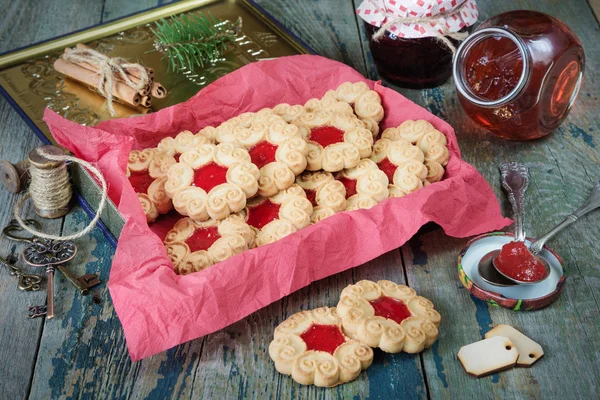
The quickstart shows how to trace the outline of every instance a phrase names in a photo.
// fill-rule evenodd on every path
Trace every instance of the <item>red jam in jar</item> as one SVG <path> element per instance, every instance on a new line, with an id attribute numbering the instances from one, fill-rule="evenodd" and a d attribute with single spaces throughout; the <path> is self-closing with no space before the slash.
<path id="1" fill-rule="evenodd" d="M 379 40 L 374 40 L 373 36 L 380 28 L 365 22 L 365 26 L 369 41 L 369 45 L 377 70 L 382 77 L 399 86 L 418 89 L 436 87 L 446 82 L 452 73 L 452 51 L 438 39 L 434 37 L 413 38 L 407 39 L 401 38 L 387 31 Z M 448 38 L 457 47 L 460 42 Z M 463 28 L 462 33 L 470 28 Z"/>
<path id="2" fill-rule="evenodd" d="M 549 134 L 566 118 L 581 86 L 584 68 L 584 53 L 580 41 L 568 27 L 555 18 L 539 12 L 523 10 L 516 10 L 495 16 L 482 23 L 462 44 L 457 51 L 453 72 L 460 102 L 468 115 L 476 122 L 496 135 L 506 139 L 519 140 L 535 139 Z"/>

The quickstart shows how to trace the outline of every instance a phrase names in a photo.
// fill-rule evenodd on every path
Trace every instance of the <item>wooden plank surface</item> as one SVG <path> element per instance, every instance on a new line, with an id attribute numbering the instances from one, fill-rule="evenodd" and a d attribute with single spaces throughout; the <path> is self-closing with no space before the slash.
<path id="1" fill-rule="evenodd" d="M 570 274 L 565 293 L 553 307 L 533 313 L 517 313 L 491 307 L 469 296 L 456 277 L 456 255 L 467 240 L 449 238 L 438 230 L 419 234 L 399 251 L 393 251 L 365 265 L 312 284 L 223 330 L 133 364 L 127 354 L 122 331 L 105 286 L 99 287 L 94 296 L 81 297 L 57 274 L 57 319 L 45 323 L 21 319 L 15 312 L 33 301 L 43 301 L 43 295 L 18 293 L 14 281 L 0 278 L 0 300 L 4 307 L 0 314 L 0 361 L 19 353 L 16 363 L 0 362 L 0 383 L 0 398 L 78 398 L 215 398 L 393 398 L 401 395 L 411 398 L 492 398 L 496 397 L 593 398 L 600 383 L 594 371 L 600 368 L 599 329 L 598 215 L 591 215 L 551 244 L 564 258 Z M 266 351 L 276 325 L 298 310 L 336 304 L 340 290 L 348 284 L 363 279 L 406 281 L 420 293 L 433 300 L 444 318 L 438 343 L 420 356 L 384 355 L 377 351 L 373 365 L 354 382 L 330 390 L 300 386 L 275 371 Z M 493 138 L 466 120 L 456 99 L 452 82 L 432 90 L 400 90 L 403 94 L 450 122 L 456 129 L 464 159 L 475 165 L 492 185 L 499 199 L 505 199 L 498 183 L 497 165 L 504 160 L 518 160 L 529 164 L 532 175 L 528 203 L 530 235 L 542 234 L 586 197 L 586 190 L 600 175 L 600 148 L 596 133 L 600 126 L 598 76 L 592 65 L 600 59 L 600 47 L 596 42 L 598 27 L 585 0 L 554 2 L 479 0 L 483 19 L 500 11 L 516 8 L 540 9 L 553 14 L 572 26 L 583 42 L 589 62 L 580 98 L 566 123 L 547 139 L 529 143 L 512 143 Z M 352 11 L 359 1 L 350 1 L 290 2 L 283 0 L 260 0 L 260 4 L 320 54 L 347 63 L 373 79 L 377 78 L 361 23 Z M 54 2 L 51 9 L 33 6 L 34 2 L 7 4 L 5 21 L 19 20 L 23 28 L 0 45 L 11 48 L 131 13 L 154 3 L 106 1 L 78 7 L 66 1 Z M 490 327 L 499 323 L 510 323 L 541 343 L 547 354 L 533 369 L 517 369 L 477 380 L 466 375 L 455 358 L 460 346 L 480 339 Z M 1 133 L 0 158 L 20 158 L 38 141 L 4 100 L 0 100 L 0 116 L 10 131 Z M 106 282 L 113 251 L 97 229 L 85 240 L 78 241 L 81 253 L 70 268 L 78 273 L 97 271 Z M 65 219 L 64 232 L 74 232 L 89 220 L 78 208 Z M 0 257 L 21 248 L 0 242 Z M 0 204 L 12 204 L 14 197 L 0 190 Z M 8 222 L 8 207 L 0 210 L 0 223 Z M 72 18 L 77 11 L 91 19 Z M 0 27 L 0 36 L 4 39 L 9 31 Z M 29 33 L 27 23 L 37 25 Z M 14 337 L 32 340 L 6 340 Z"/>
<path id="2" fill-rule="evenodd" d="M 17 287 L 16 281 L 5 268 L 0 266 L 0 352 L 0 399 L 25 398 L 29 392 L 41 334 L 44 326 L 43 319 L 30 320 L 26 317 L 28 306 L 45 304 L 45 292 L 21 292 Z M 64 34 L 99 22 L 102 4 L 93 0 L 79 1 L 68 8 L 58 2 L 46 2 L 43 6 L 36 1 L 2 2 L 2 8 L 4 12 L 0 14 L 0 52 L 28 45 L 58 35 Z M 28 153 L 40 143 L 31 130 L 4 98 L 0 98 L 0 120 L 2 124 L 0 146 L 0 159 L 16 162 L 26 158 Z M 4 227 L 12 218 L 12 210 L 18 197 L 0 188 L 0 227 Z M 3 239 L 0 243 L 0 257 L 18 256 L 23 247 Z M 49 232 L 60 233 L 63 218 L 55 220 L 41 220 L 44 229 Z M 43 275 L 43 271 L 24 266 L 20 259 L 16 265 L 25 269 L 29 273 L 34 273 Z M 24 217 L 31 218 L 35 216 L 29 205 L 23 213 Z"/>
<path id="3" fill-rule="evenodd" d="M 440 330 L 440 338 L 431 351 L 422 353 L 431 398 L 592 398 L 596 397 L 600 382 L 594 371 L 600 367 L 600 352 L 596 342 L 599 338 L 600 283 L 598 234 L 597 230 L 600 214 L 591 215 L 549 243 L 565 260 L 569 276 L 564 293 L 556 304 L 541 311 L 519 313 L 491 306 L 471 296 L 457 279 L 456 256 L 467 240 L 448 238 L 440 230 L 415 237 L 402 249 L 409 285 L 433 300 L 446 320 Z M 399 90 L 452 124 L 456 131 L 463 158 L 474 165 L 491 184 L 505 211 L 509 215 L 509 206 L 499 181 L 498 164 L 507 161 L 520 161 L 529 166 L 531 181 L 527 195 L 527 233 L 535 238 L 541 236 L 584 201 L 593 183 L 600 178 L 600 145 L 597 134 L 600 118 L 596 111 L 600 108 L 599 74 L 594 61 L 599 59 L 598 25 L 585 0 L 564 2 L 520 1 L 516 2 L 478 1 L 481 11 L 480 20 L 511 9 L 521 8 L 538 10 L 556 16 L 572 28 L 582 41 L 588 60 L 585 79 L 578 99 L 570 115 L 558 130 L 545 139 L 532 142 L 508 142 L 487 134 L 466 118 L 456 97 L 452 81 L 438 88 L 419 91 Z M 481 339 L 488 330 L 500 323 L 510 324 L 539 342 L 545 349 L 545 357 L 531 369 L 515 369 L 478 380 L 466 375 L 455 356 L 461 346 Z"/>
<path id="4" fill-rule="evenodd" d="M 352 66 L 364 75 L 367 73 L 361 41 L 357 39 L 357 22 L 352 4 L 349 0 L 323 0 L 310 2 L 300 1 L 295 2 L 282 0 L 255 0 L 257 3 L 289 30 L 311 47 L 316 53 Z"/>

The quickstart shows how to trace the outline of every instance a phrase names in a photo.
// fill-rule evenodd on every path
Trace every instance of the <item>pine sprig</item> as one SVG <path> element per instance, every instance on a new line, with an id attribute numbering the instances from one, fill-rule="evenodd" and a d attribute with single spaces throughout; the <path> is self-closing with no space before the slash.
<path id="1" fill-rule="evenodd" d="M 169 62 L 169 70 L 187 70 L 192 71 L 197 67 L 203 67 L 206 63 L 214 61 L 222 55 L 228 43 L 233 41 L 236 35 L 241 29 L 241 17 L 234 23 L 218 20 L 211 15 L 207 17 L 201 13 L 195 14 L 186 14 L 156 21 L 156 29 L 150 28 L 156 37 L 154 48 L 165 55 Z"/>

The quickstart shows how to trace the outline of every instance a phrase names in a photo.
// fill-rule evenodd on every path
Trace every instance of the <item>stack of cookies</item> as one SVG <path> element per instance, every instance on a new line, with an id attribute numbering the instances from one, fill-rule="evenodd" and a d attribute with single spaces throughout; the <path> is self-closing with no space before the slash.
<path id="1" fill-rule="evenodd" d="M 379 124 L 385 115 L 380 96 L 363 82 L 347 82 L 325 94 L 321 99 L 311 99 L 304 105 L 281 104 L 255 112 L 243 113 L 215 127 L 208 126 L 195 134 L 187 130 L 172 138 L 164 138 L 156 148 L 132 151 L 129 158 L 127 174 L 150 224 L 160 215 L 175 209 L 182 217 L 165 238 L 165 246 L 178 274 L 197 272 L 245 250 L 270 243 L 338 212 L 369 208 L 390 197 L 400 197 L 442 179 L 449 155 L 445 136 L 426 121 L 406 121 L 396 128 L 385 129 L 381 134 Z"/>

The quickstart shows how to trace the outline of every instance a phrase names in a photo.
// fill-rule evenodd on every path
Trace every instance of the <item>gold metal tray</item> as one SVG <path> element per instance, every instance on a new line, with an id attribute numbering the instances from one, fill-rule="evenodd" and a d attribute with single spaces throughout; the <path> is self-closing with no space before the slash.
<path id="1" fill-rule="evenodd" d="M 151 109 L 135 108 L 119 104 L 115 105 L 116 118 L 142 114 L 155 111 L 187 100 L 205 86 L 222 76 L 242 66 L 252 62 L 289 55 L 311 53 L 310 49 L 298 41 L 249 0 L 190 0 L 167 5 L 35 45 L 0 56 L 0 85 L 3 93 L 44 143 L 55 143 L 42 119 L 44 110 L 48 107 L 68 119 L 86 125 L 93 125 L 110 118 L 104 98 L 83 85 L 64 77 L 53 69 L 53 63 L 63 52 L 64 48 L 83 43 L 111 56 L 120 56 L 154 69 L 156 81 L 160 82 L 170 92 L 165 99 L 154 99 Z M 162 59 L 162 54 L 152 50 L 154 37 L 150 29 L 154 21 L 173 15 L 198 11 L 233 22 L 241 16 L 243 25 L 234 43 L 229 45 L 222 58 L 204 68 L 193 71 L 178 72 L 168 71 L 167 62 Z M 85 170 L 75 167 L 72 172 L 74 182 L 83 198 L 84 208 L 89 205 L 94 211 L 100 196 L 99 188 Z M 117 239 L 124 222 L 112 201 L 102 216 L 102 220 L 112 235 Z"/>

